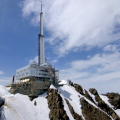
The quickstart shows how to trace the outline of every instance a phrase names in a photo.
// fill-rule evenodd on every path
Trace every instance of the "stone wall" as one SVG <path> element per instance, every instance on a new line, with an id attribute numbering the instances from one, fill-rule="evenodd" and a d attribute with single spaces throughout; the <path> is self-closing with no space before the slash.
<path id="1" fill-rule="evenodd" d="M 29 83 L 15 84 L 11 84 L 11 88 L 9 92 L 12 94 L 21 93 L 19 94 L 29 95 L 30 94 L 39 95 L 45 92 L 43 91 L 46 90 L 49 88 L 50 84 L 49 82 L 31 82 Z"/>

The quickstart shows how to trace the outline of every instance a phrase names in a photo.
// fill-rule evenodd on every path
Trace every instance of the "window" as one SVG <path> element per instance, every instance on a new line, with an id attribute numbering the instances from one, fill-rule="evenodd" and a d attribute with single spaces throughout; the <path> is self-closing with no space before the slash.
<path id="1" fill-rule="evenodd" d="M 28 74 L 28 73 L 29 72 L 25 73 Z"/>

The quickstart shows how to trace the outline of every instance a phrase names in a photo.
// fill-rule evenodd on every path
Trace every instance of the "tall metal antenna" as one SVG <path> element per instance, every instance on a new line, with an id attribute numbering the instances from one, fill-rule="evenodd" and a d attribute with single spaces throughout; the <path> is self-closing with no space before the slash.
<path id="1" fill-rule="evenodd" d="M 41 13 L 42 11 L 42 0 L 41 2 Z"/>

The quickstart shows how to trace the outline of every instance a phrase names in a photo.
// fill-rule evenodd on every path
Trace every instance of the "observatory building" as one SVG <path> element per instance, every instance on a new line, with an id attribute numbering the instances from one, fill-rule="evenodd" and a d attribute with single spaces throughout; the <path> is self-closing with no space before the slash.
<path id="1" fill-rule="evenodd" d="M 16 80 L 20 80 L 21 82 L 27 80 L 27 81 L 33 78 L 36 80 L 45 81 L 49 81 L 50 79 L 53 80 L 54 84 L 57 84 L 59 77 L 59 71 L 57 70 L 54 69 L 56 68 L 52 68 L 52 64 L 51 64 L 47 62 L 45 62 L 45 57 L 44 42 L 43 27 L 43 16 L 42 7 L 42 3 L 41 1 L 41 6 L 40 21 L 40 34 L 38 34 L 38 64 L 34 61 L 27 66 L 19 69 L 17 70 L 16 71 Z"/>
<path id="2" fill-rule="evenodd" d="M 43 16 L 42 7 L 42 3 L 41 1 L 41 5 L 40 22 L 40 34 L 38 34 L 38 63 L 37 63 L 34 61 L 27 66 L 24 67 L 17 70 L 16 71 L 16 83 L 14 83 L 14 78 L 12 79 L 10 93 L 14 93 L 12 94 L 18 93 L 30 95 L 32 94 L 37 95 L 42 94 L 45 90 L 49 88 L 50 84 L 52 84 L 57 85 L 59 78 L 59 71 L 52 67 L 52 64 L 45 62 L 45 56 L 44 43 L 43 26 Z"/>

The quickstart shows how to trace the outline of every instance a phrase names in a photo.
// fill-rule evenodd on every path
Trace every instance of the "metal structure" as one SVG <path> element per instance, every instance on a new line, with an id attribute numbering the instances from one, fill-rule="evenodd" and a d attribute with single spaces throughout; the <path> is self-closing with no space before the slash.
<path id="1" fill-rule="evenodd" d="M 38 36 L 38 64 L 40 65 L 45 63 L 45 56 L 44 43 L 43 29 L 43 18 L 42 5 L 42 0 L 41 2 L 41 7 L 40 20 L 40 34 Z"/>

